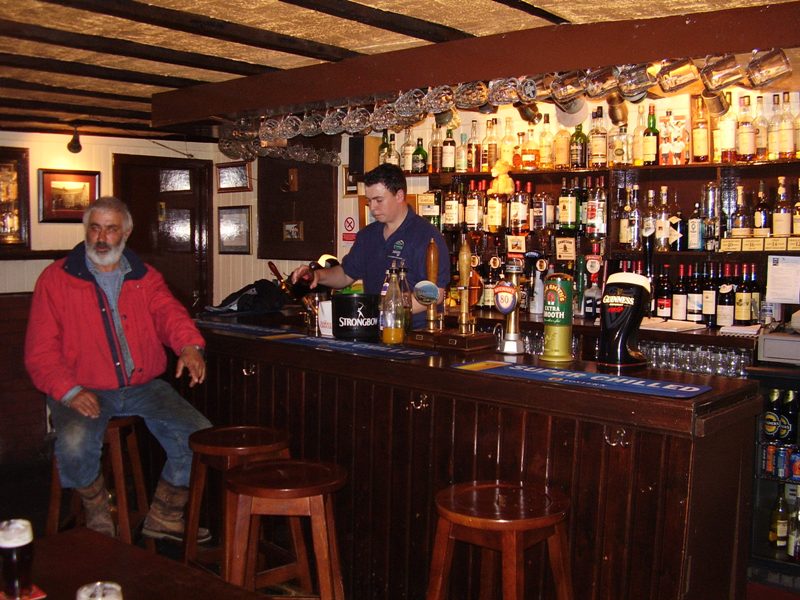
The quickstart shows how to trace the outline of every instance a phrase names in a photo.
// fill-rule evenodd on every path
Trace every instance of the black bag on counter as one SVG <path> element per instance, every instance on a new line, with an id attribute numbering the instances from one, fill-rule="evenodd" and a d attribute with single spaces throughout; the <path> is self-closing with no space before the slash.
<path id="1" fill-rule="evenodd" d="M 245 313 L 262 314 L 280 311 L 284 304 L 285 296 L 275 282 L 264 279 L 260 279 L 229 295 L 217 306 L 208 306 L 204 309 L 210 313 L 218 314 L 225 313 L 231 313 L 240 314 Z"/>

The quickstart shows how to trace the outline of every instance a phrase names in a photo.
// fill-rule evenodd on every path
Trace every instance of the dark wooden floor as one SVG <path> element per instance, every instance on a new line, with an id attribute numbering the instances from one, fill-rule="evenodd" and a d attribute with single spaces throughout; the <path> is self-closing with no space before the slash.
<path id="1" fill-rule="evenodd" d="M 0 520 L 11 518 L 26 518 L 32 522 L 35 536 L 43 536 L 47 511 L 50 477 L 50 462 L 39 462 L 30 465 L 10 467 L 0 465 Z M 760 575 L 766 578 L 763 582 L 749 582 L 747 600 L 800 600 L 800 579 L 774 573 Z M 159 553 L 177 559 L 176 548 L 172 545 L 159 545 L 158 549 Z M 789 591 L 786 587 L 794 587 L 796 591 Z"/>

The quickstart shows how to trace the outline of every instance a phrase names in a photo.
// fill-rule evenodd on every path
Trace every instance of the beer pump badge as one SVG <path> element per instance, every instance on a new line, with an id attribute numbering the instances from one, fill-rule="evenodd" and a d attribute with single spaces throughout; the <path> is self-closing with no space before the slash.
<path id="1" fill-rule="evenodd" d="M 506 315 L 513 311 L 516 307 L 518 299 L 517 287 L 507 280 L 503 280 L 496 284 L 494 291 L 494 301 L 496 307 L 501 314 Z"/>
<path id="2" fill-rule="evenodd" d="M 544 293 L 543 320 L 545 324 L 554 325 L 571 325 L 572 321 L 572 286 L 569 280 L 559 278 L 547 280 L 544 285 Z"/>

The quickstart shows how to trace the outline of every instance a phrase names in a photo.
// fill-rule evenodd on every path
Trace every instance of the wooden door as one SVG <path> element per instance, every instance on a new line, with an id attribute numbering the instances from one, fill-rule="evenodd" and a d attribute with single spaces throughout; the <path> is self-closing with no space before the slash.
<path id="1" fill-rule="evenodd" d="M 128 205 L 133 216 L 134 226 L 128 245 L 145 261 L 161 272 L 174 295 L 183 303 L 192 314 L 196 314 L 210 303 L 212 275 L 209 257 L 209 228 L 212 200 L 212 162 L 203 160 L 115 154 L 113 168 L 114 194 Z"/>

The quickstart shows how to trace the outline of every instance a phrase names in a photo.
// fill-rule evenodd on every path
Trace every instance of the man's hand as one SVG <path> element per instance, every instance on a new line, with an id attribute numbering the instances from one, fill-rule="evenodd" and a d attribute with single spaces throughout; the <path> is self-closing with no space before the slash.
<path id="1" fill-rule="evenodd" d="M 100 413 L 100 406 L 97 397 L 93 392 L 83 389 L 76 394 L 69 403 L 69 407 L 85 417 L 95 419 L 99 417 Z"/>
<path id="2" fill-rule="evenodd" d="M 183 374 L 184 368 L 188 371 L 190 378 L 189 386 L 193 387 L 197 384 L 203 383 L 205 379 L 206 369 L 205 362 L 201 353 L 195 346 L 185 346 L 182 350 L 178 359 L 175 377 L 178 378 Z"/>
<path id="3" fill-rule="evenodd" d="M 318 283 L 318 270 L 311 270 L 308 265 L 301 265 L 294 270 L 290 276 L 290 282 L 293 284 L 302 281 L 308 284 L 310 289 L 314 289 Z"/>

